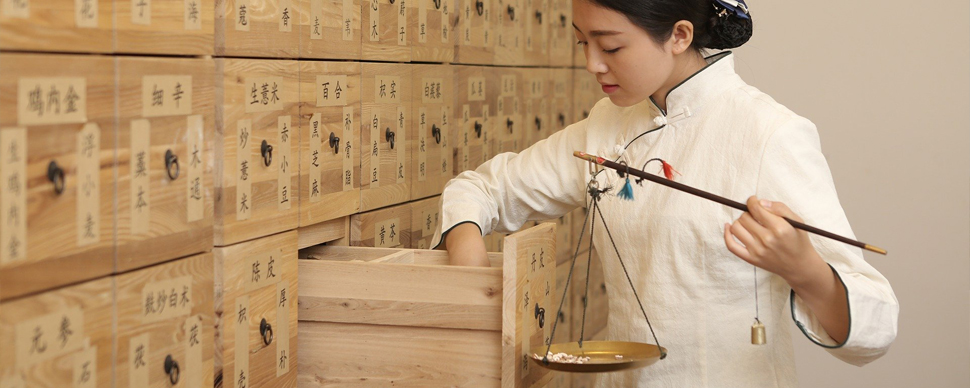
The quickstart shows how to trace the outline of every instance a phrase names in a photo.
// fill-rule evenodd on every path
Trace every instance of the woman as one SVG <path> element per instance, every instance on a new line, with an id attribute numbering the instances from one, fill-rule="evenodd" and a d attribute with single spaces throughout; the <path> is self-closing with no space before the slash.
<path id="1" fill-rule="evenodd" d="M 622 188 L 626 181 L 611 170 L 591 176 L 587 165 L 571 155 L 577 149 L 639 167 L 657 168 L 656 159 L 677 169 L 676 181 L 731 198 L 746 198 L 750 213 L 741 212 L 649 182 L 633 185 L 634 201 L 625 201 L 608 191 L 599 205 L 660 341 L 670 355 L 648 368 L 599 376 L 600 387 L 796 387 L 791 340 L 783 312 L 790 303 L 792 318 L 808 339 L 849 364 L 863 365 L 885 354 L 896 335 L 898 304 L 888 281 L 864 260 L 860 249 L 793 229 L 782 217 L 792 218 L 848 237 L 853 235 L 839 201 L 814 125 L 743 82 L 734 70 L 733 55 L 727 51 L 705 58 L 703 50 L 733 48 L 745 43 L 752 33 L 751 17 L 745 4 L 729 0 L 573 0 L 574 31 L 587 57 L 587 67 L 610 97 L 597 103 L 587 119 L 572 125 L 520 153 L 500 155 L 449 182 L 442 195 L 443 219 L 432 245 L 444 242 L 454 264 L 488 266 L 482 234 L 517 230 L 528 220 L 553 219 L 587 203 L 587 184 L 594 178 L 600 187 Z M 597 233 L 593 242 L 602 260 L 610 299 L 608 340 L 654 342 L 631 291 L 606 233 Z M 749 328 L 755 314 L 755 291 L 760 302 L 758 319 L 767 327 L 767 346 L 751 345 Z"/>

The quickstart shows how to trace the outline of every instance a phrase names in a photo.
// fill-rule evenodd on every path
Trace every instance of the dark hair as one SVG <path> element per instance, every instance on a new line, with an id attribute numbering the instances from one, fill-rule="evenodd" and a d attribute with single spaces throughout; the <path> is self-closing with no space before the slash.
<path id="1" fill-rule="evenodd" d="M 730 10 L 726 10 L 714 0 L 588 0 L 595 4 L 618 12 L 626 16 L 634 24 L 644 30 L 659 43 L 666 41 L 671 36 L 674 24 L 682 20 L 692 22 L 694 29 L 692 47 L 698 50 L 706 48 L 719 49 L 727 49 L 741 46 L 750 39 L 753 30 L 751 17 L 745 18 L 740 17 Z"/>

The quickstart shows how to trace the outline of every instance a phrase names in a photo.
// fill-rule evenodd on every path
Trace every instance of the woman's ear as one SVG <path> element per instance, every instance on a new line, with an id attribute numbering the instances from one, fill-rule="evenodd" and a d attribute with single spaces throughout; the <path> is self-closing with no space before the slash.
<path id="1" fill-rule="evenodd" d="M 668 43 L 673 54 L 678 55 L 688 50 L 691 46 L 693 39 L 694 26 L 690 21 L 682 20 L 674 24 Z"/>

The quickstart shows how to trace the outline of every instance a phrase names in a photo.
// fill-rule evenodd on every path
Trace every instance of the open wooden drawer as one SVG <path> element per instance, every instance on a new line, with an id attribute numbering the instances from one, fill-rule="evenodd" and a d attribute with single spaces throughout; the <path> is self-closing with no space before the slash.
<path id="1" fill-rule="evenodd" d="M 542 225 L 508 236 L 505 241 L 505 252 L 489 254 L 492 268 L 449 266 L 446 251 L 350 247 L 314 247 L 300 251 L 299 276 L 299 353 L 298 386 L 306 387 L 357 386 L 361 387 L 410 386 L 487 386 L 513 388 L 546 386 L 553 377 L 550 371 L 538 367 L 528 359 L 529 348 L 543 344 L 550 340 L 559 298 L 556 282 L 555 228 L 551 223 Z M 559 328 L 555 343 L 568 339 L 568 329 Z"/>

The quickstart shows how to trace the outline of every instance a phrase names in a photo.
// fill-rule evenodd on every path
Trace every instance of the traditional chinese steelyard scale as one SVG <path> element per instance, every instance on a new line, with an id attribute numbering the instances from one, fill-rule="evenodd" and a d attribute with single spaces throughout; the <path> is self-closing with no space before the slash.
<path id="1" fill-rule="evenodd" d="M 643 180 L 647 180 L 746 212 L 749 208 L 744 204 L 630 167 L 624 163 L 613 162 L 597 156 L 575 151 L 574 156 L 589 162 L 592 178 L 586 187 L 590 198 L 587 207 L 589 212 L 582 228 L 564 289 L 557 316 L 561 314 L 584 235 L 588 223 L 590 247 L 587 260 L 587 279 L 585 293 L 588 297 L 589 267 L 592 257 L 592 242 L 597 216 L 601 220 L 622 268 L 654 339 L 655 345 L 635 342 L 613 341 L 583 341 L 585 326 L 586 304 L 583 305 L 583 317 L 579 341 L 554 344 L 550 342 L 544 346 L 532 347 L 531 352 L 543 358 L 531 357 L 536 364 L 552 370 L 585 373 L 600 373 L 645 367 L 665 358 L 668 351 L 659 342 L 612 236 L 598 204 L 601 196 L 611 188 L 600 189 L 596 177 L 595 165 L 606 167 L 617 171 L 621 178 L 626 177 L 626 185 L 617 196 L 630 199 L 629 175 L 635 176 Z M 783 217 L 792 227 L 885 255 L 886 250 L 854 240 Z M 762 345 L 766 343 L 765 326 L 760 322 L 758 310 L 756 266 L 755 271 L 755 321 L 751 329 L 752 345 Z M 549 360 L 549 353 L 561 353 L 590 358 L 582 363 L 560 362 Z M 555 320 L 550 338 L 553 338 L 559 321 Z"/>

